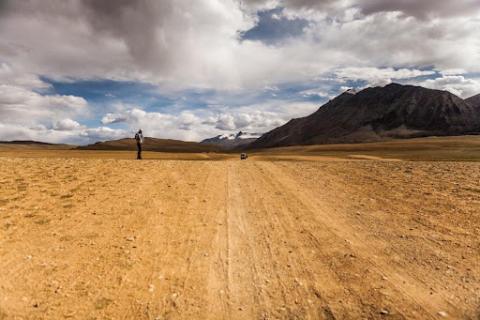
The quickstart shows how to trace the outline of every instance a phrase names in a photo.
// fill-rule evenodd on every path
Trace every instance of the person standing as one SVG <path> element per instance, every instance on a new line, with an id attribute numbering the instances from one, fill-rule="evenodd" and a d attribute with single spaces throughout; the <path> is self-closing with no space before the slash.
<path id="1" fill-rule="evenodd" d="M 141 128 L 135 135 L 135 139 L 137 144 L 137 160 L 141 160 L 142 158 L 141 154 L 142 150 L 142 146 L 144 138 L 143 135 Z"/>

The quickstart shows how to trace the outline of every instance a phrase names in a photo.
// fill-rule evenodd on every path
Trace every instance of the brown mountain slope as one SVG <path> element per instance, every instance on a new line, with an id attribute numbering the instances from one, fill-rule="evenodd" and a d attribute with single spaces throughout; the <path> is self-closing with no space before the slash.
<path id="1" fill-rule="evenodd" d="M 347 92 L 330 101 L 310 116 L 291 120 L 286 124 L 265 134 L 250 145 L 251 148 L 260 148 L 297 145 L 332 143 L 352 143 L 382 140 L 396 138 L 407 138 L 427 136 L 437 136 L 460 135 L 468 133 L 476 133 L 480 131 L 480 109 L 473 106 L 456 96 L 446 91 L 433 90 L 415 86 L 392 84 L 383 87 L 367 88 L 357 93 Z"/>
<path id="2" fill-rule="evenodd" d="M 202 144 L 194 142 L 188 142 L 176 140 L 164 139 L 160 139 L 147 137 L 144 139 L 143 150 L 146 151 L 169 152 L 206 152 L 219 151 L 219 148 L 215 146 Z M 77 149 L 84 150 L 136 150 L 136 140 L 129 138 L 124 139 L 100 142 L 90 145 L 78 147 Z"/>

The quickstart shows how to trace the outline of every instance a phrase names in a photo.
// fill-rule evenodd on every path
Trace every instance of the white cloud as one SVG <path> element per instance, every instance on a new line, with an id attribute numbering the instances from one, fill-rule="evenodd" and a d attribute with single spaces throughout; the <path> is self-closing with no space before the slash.
<path id="1" fill-rule="evenodd" d="M 375 68 L 373 67 L 348 67 L 336 71 L 335 73 L 340 79 L 347 80 L 363 80 L 368 82 L 367 86 L 383 86 L 391 83 L 393 79 L 399 80 L 417 77 L 422 76 L 431 75 L 435 73 L 434 71 L 426 71 L 411 69 Z"/>
<path id="2" fill-rule="evenodd" d="M 316 88 L 318 89 L 313 89 L 305 90 L 299 93 L 301 94 L 305 97 L 315 96 L 320 97 L 328 97 L 329 95 L 326 91 Z"/>
<path id="3" fill-rule="evenodd" d="M 2 141 L 21 140 L 29 140 L 53 143 L 87 144 L 96 141 L 118 139 L 129 136 L 129 132 L 119 129 L 114 129 L 106 127 L 90 128 L 81 127 L 70 130 L 58 130 L 54 128 L 48 128 L 42 125 L 37 125 L 30 127 L 22 125 L 2 123 L 0 121 L 0 135 Z"/>
<path id="4" fill-rule="evenodd" d="M 83 98 L 74 96 L 62 95 L 42 95 L 33 91 L 20 87 L 2 84 L 0 84 L 0 122 L 9 123 L 34 125 L 38 123 L 47 124 L 54 122 L 61 119 L 81 114 L 87 112 L 87 102 Z"/>
<path id="5" fill-rule="evenodd" d="M 66 118 L 68 119 L 63 119 L 56 122 L 54 126 L 55 131 L 56 130 L 65 131 L 69 131 L 76 130 L 82 127 L 77 121 L 70 119 Z"/>
<path id="6" fill-rule="evenodd" d="M 133 132 L 141 128 L 146 136 L 197 141 L 228 132 L 242 131 L 263 133 L 285 123 L 292 118 L 308 115 L 320 107 L 311 103 L 293 102 L 279 104 L 275 100 L 260 104 L 245 105 L 239 107 L 213 106 L 205 110 L 185 110 L 177 114 L 172 114 L 157 112 L 148 112 L 137 106 L 123 106 L 123 110 L 118 106 L 119 110 L 115 113 L 109 113 L 102 118 L 104 124 L 124 122 L 128 127 L 127 132 Z"/>
<path id="7" fill-rule="evenodd" d="M 463 75 L 467 73 L 467 71 L 463 69 L 447 69 L 445 70 L 440 70 L 439 73 L 446 76 L 459 75 Z"/>
<path id="8" fill-rule="evenodd" d="M 108 113 L 102 117 L 101 122 L 101 123 L 105 125 L 107 124 L 111 124 L 124 122 L 128 121 L 126 117 L 121 115 L 122 114 Z"/>
<path id="9" fill-rule="evenodd" d="M 467 98 L 480 93 L 480 78 L 472 79 L 468 79 L 461 75 L 444 75 L 434 79 L 429 79 L 419 83 L 418 84 L 422 86 L 434 89 L 442 90 L 446 90 L 463 98 Z"/>
<path id="10" fill-rule="evenodd" d="M 115 129 L 104 126 L 94 128 L 89 128 L 80 130 L 78 134 L 82 139 L 83 143 L 90 143 L 93 141 L 101 141 L 108 140 L 119 139 L 131 136 L 134 136 L 131 133 L 122 129 Z"/>
<path id="11" fill-rule="evenodd" d="M 0 140 L 32 140 L 56 143 L 78 143 L 83 144 L 92 142 L 96 139 L 118 137 L 124 135 L 123 131 L 93 128 L 87 128 L 71 118 L 88 115 L 89 109 L 87 101 L 80 97 L 65 95 L 42 95 L 28 88 L 31 83 L 22 88 L 20 83 L 16 81 L 15 85 L 0 84 Z M 41 88 L 46 86 L 40 85 L 34 85 L 33 87 Z"/>
<path id="12" fill-rule="evenodd" d="M 226 131 L 233 131 L 237 129 L 237 128 L 235 124 L 235 118 L 230 114 L 222 114 L 218 116 L 215 124 L 215 128 Z"/>
<path id="13" fill-rule="evenodd" d="M 15 70 L 12 66 L 4 62 L 0 63 L 0 84 L 8 84 L 14 86 L 18 86 L 23 88 L 32 89 L 45 89 L 49 87 L 49 85 L 42 81 L 37 75 L 30 73 L 26 73 L 19 70 Z"/>

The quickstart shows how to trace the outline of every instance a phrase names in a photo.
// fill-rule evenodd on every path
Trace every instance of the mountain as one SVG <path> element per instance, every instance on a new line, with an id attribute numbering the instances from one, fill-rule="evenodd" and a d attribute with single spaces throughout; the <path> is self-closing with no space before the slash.
<path id="1" fill-rule="evenodd" d="M 13 140 L 11 141 L 0 141 L 0 143 L 5 144 L 10 144 L 27 145 L 56 145 L 52 143 L 50 143 L 37 141 L 31 140 Z"/>
<path id="2" fill-rule="evenodd" d="M 385 140 L 395 138 L 410 138 L 414 137 L 459 135 L 480 132 L 480 107 L 475 107 L 456 96 L 446 91 L 434 90 L 417 86 L 394 84 L 390 84 L 384 87 L 367 88 L 359 92 L 349 91 L 345 92 L 321 107 L 315 113 L 303 118 L 293 119 L 284 125 L 265 134 L 251 144 L 248 148 L 264 148 L 282 146 L 333 143 L 352 143 Z"/>
<path id="3" fill-rule="evenodd" d="M 62 144 L 56 144 L 36 141 L 28 140 L 14 140 L 12 141 L 0 141 L 0 149 L 4 150 L 6 149 L 10 150 L 19 149 L 26 149 L 24 150 L 33 149 L 48 149 L 57 150 L 57 149 L 61 150 L 70 149 L 74 147 L 72 145 Z"/>
<path id="4" fill-rule="evenodd" d="M 211 145 L 206 145 L 195 142 L 186 142 L 177 140 L 161 139 L 146 137 L 143 144 L 142 149 L 145 151 L 170 152 L 188 153 L 209 152 L 219 151 L 219 147 Z M 77 147 L 76 149 L 83 150 L 127 150 L 132 151 L 136 150 L 136 139 L 128 138 L 118 140 L 99 142 L 90 145 Z"/>
<path id="5" fill-rule="evenodd" d="M 466 102 L 475 107 L 476 107 L 480 108 L 480 94 L 473 96 L 465 100 Z"/>
<path id="6" fill-rule="evenodd" d="M 234 149 L 234 148 L 247 145 L 251 143 L 261 136 L 261 134 L 243 132 L 241 131 L 237 133 L 219 135 L 213 138 L 205 139 L 199 143 L 204 144 L 215 145 L 225 149 Z"/>

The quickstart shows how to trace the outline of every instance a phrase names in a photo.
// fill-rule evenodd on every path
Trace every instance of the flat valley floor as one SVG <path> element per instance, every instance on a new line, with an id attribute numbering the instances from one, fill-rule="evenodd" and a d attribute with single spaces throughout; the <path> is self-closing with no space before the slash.
<path id="1" fill-rule="evenodd" d="M 273 161 L 252 158 L 246 161 L 228 158 L 217 160 L 152 160 L 140 161 L 96 158 L 16 157 L 12 155 L 0 158 L 0 319 L 445 319 L 480 319 L 480 162 L 398 161 L 329 159 Z"/>

